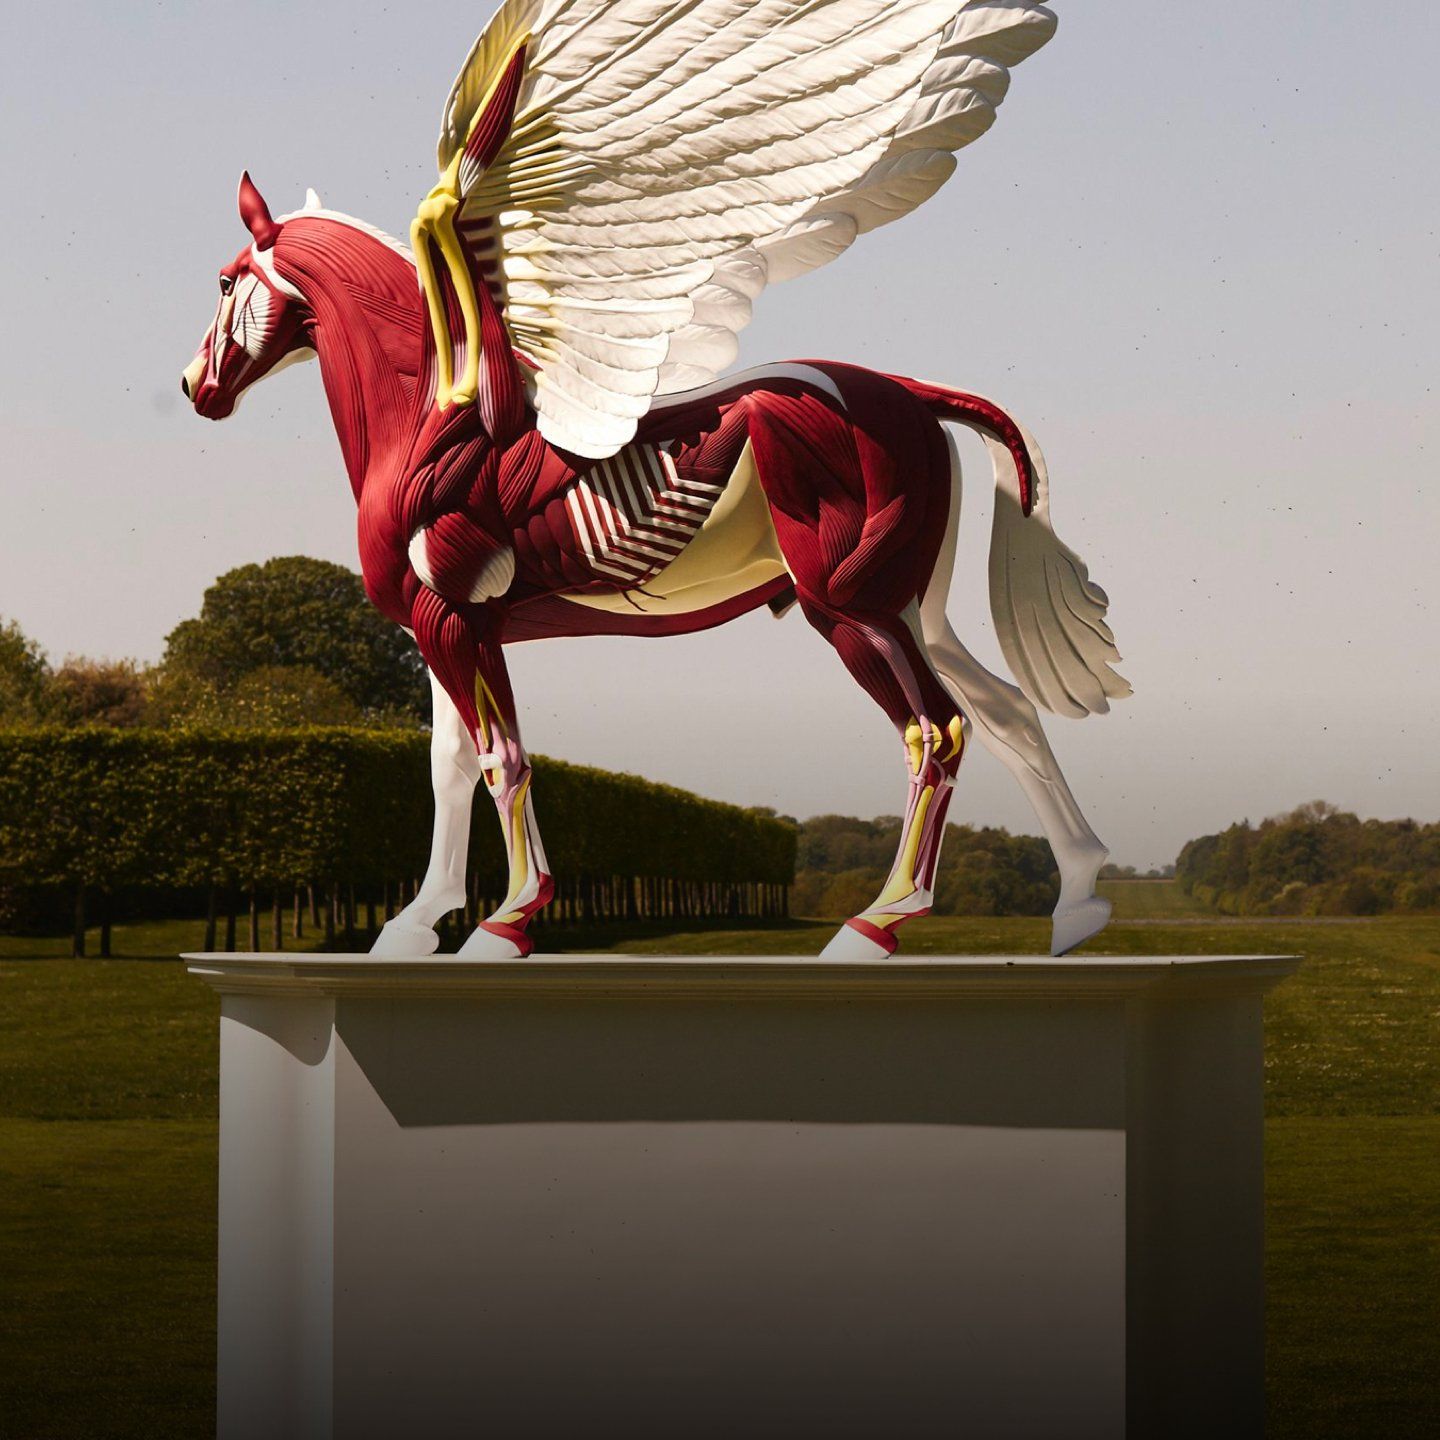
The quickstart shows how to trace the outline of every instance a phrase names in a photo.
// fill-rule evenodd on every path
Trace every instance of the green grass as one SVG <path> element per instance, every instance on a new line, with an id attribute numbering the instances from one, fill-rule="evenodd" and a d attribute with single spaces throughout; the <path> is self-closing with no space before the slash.
<path id="1" fill-rule="evenodd" d="M 1267 1122 L 1267 1363 L 1270 1440 L 1368 1440 L 1372 1437 L 1402 1440 L 1440 1435 L 1440 1120 L 1435 1117 L 1292 1116 Z"/>
<path id="2" fill-rule="evenodd" d="M 214 1432 L 216 1128 L 211 1120 L 31 1120 L 0 1118 L 0 1430 L 6 1440 L 104 1440 L 108 1437 L 199 1437 Z"/>
<path id="3" fill-rule="evenodd" d="M 111 1121 L 216 1120 L 218 1099 L 217 1050 L 218 998 L 175 963 L 69 960 L 56 963 L 0 963 L 0 1118 L 48 1121 L 97 1120 Z"/>
<path id="4" fill-rule="evenodd" d="M 112 958 L 172 959 L 181 954 L 204 950 L 205 926 L 204 919 L 187 919 L 116 924 L 112 931 Z M 62 936 L 0 936 L 0 959 L 30 959 L 69 958 L 72 939 L 68 933 Z M 286 948 L 301 952 L 314 951 L 322 940 L 307 923 L 305 936 L 301 941 L 287 940 Z M 99 930 L 91 929 L 87 934 L 87 954 L 97 956 L 99 949 Z M 241 916 L 237 932 L 240 949 L 248 946 L 248 918 Z M 267 947 L 272 925 L 268 913 L 262 916 L 261 935 L 262 947 Z"/>
<path id="5" fill-rule="evenodd" d="M 33 942 L 0 941 L 0 1436 L 5 1440 L 87 1440 L 204 1435 L 211 1424 L 214 1342 L 215 998 L 174 963 L 4 960 L 4 954 L 47 953 Z M 1304 953 L 1306 966 L 1267 1001 L 1269 1379 L 1271 1440 L 1405 1440 L 1440 1432 L 1440 919 L 1386 918 L 1353 922 L 1202 922 L 1165 882 L 1106 882 L 1118 917 L 1089 953 Z M 602 927 L 549 932 L 571 950 L 624 948 L 645 953 L 818 953 L 832 922 L 799 921 L 752 931 L 703 926 L 681 934 Z M 1033 953 L 1046 947 L 1046 921 L 930 918 L 907 927 L 909 953 Z M 201 943 L 199 924 L 116 928 L 120 954 L 172 954 Z"/>
<path id="6" fill-rule="evenodd" d="M 1146 919 L 1191 919 L 1214 920 L 1214 913 L 1187 894 L 1172 880 L 1127 879 L 1123 880 L 1101 880 L 1097 887 L 1098 893 L 1112 902 L 1115 917 L 1133 920 Z"/>

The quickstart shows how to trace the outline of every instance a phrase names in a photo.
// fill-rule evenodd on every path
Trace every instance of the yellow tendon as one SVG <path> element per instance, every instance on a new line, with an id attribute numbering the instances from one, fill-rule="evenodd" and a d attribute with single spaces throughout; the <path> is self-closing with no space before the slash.
<path id="1" fill-rule="evenodd" d="M 437 364 L 435 402 L 438 408 L 474 404 L 478 395 L 481 344 L 479 304 L 466 253 L 455 227 L 455 218 L 466 198 L 460 193 L 459 169 L 465 152 L 463 145 L 456 150 L 436 184 L 422 202 L 410 230 L 411 245 L 426 298 L 435 342 Z M 447 308 L 431 255 L 430 241 L 438 247 L 458 299 L 465 329 L 465 360 L 462 374 L 457 381 L 453 371 L 454 339 L 449 328 Z M 467 142 L 489 106 L 516 53 L 530 40 L 527 34 L 518 39 L 495 69 L 482 101 L 474 108 L 466 136 Z"/>
<path id="2" fill-rule="evenodd" d="M 510 829 L 510 884 L 504 905 L 512 905 L 524 889 L 529 877 L 528 837 L 525 822 L 525 806 L 531 777 L 527 776 L 518 787 L 512 810 Z M 509 924 L 524 918 L 524 911 L 511 909 L 495 917 L 500 923 Z"/>
<path id="3" fill-rule="evenodd" d="M 952 717 L 946 728 L 946 733 L 951 742 L 951 747 L 944 757 L 945 761 L 963 756 L 965 742 L 963 718 L 958 713 Z"/>
<path id="4" fill-rule="evenodd" d="M 915 868 L 927 813 L 935 792 L 933 787 L 927 786 L 920 792 L 910 827 L 906 834 L 904 846 L 889 880 L 875 903 L 875 909 L 898 902 L 916 891 Z M 866 911 L 866 918 L 870 918 L 874 911 Z"/>
<path id="5" fill-rule="evenodd" d="M 964 747 L 964 720 L 956 713 L 942 730 L 932 724 L 931 731 L 935 758 L 944 764 L 962 754 Z M 905 730 L 905 741 L 912 774 L 920 775 L 924 763 L 924 731 L 918 720 L 912 718 Z M 942 736 L 950 742 L 946 749 L 939 741 Z"/>
<path id="6" fill-rule="evenodd" d="M 912 774 L 919 776 L 923 766 L 923 731 L 918 721 L 912 718 L 906 728 L 904 738 Z"/>
<path id="7" fill-rule="evenodd" d="M 411 228 L 411 244 L 429 312 L 436 351 L 436 404 L 441 410 L 452 404 L 473 404 L 478 391 L 479 337 L 480 328 L 478 302 L 464 252 L 453 223 L 460 206 L 458 171 L 463 152 L 457 152 L 441 179 L 422 202 Z M 431 240 L 438 247 L 461 308 L 466 340 L 464 373 L 457 385 L 453 370 L 454 343 L 440 281 L 433 263 Z"/>
<path id="8" fill-rule="evenodd" d="M 492 744 L 492 735 L 490 720 L 492 716 L 502 738 L 508 738 L 508 727 L 490 689 L 481 674 L 477 672 L 475 682 L 475 700 L 483 745 L 488 750 Z"/>

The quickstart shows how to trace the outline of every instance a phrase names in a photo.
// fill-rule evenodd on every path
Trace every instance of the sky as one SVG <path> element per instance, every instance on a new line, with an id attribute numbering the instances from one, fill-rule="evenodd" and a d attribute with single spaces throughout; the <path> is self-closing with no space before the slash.
<path id="1" fill-rule="evenodd" d="M 1191 836 L 1322 797 L 1367 816 L 1440 818 L 1436 555 L 1440 547 L 1440 193 L 1434 161 L 1440 102 L 1433 74 L 1440 18 L 1432 3 L 1163 6 L 1149 0 L 1061 1 L 1059 35 L 1018 70 L 995 129 L 961 154 L 958 175 L 917 215 L 867 237 L 827 270 L 765 293 L 740 362 L 820 356 L 944 381 L 996 397 L 1035 432 L 1049 460 L 1055 526 L 1105 588 L 1133 695 L 1106 717 L 1046 724 L 1080 804 L 1120 864 L 1161 865 Z M 491 6 L 245 0 L 203 4 L 54 1 L 12 10 L 0 62 L 0 294 L 0 610 L 52 653 L 154 659 L 218 573 L 279 554 L 308 553 L 356 566 L 354 510 L 315 367 L 293 368 L 255 391 L 234 419 L 218 427 L 190 413 L 177 382 L 213 312 L 216 271 L 245 240 L 233 204 L 238 173 L 248 166 L 278 215 L 315 186 L 327 204 L 401 234 L 430 183 L 440 103 Z M 530 748 L 793 814 L 898 812 L 905 788 L 901 750 L 885 719 L 796 612 L 781 623 L 762 613 L 697 637 L 551 641 L 511 650 L 512 673 Z M 988 462 L 978 441 L 965 440 L 966 508 L 951 612 L 958 632 L 986 664 L 1001 666 L 987 612 Z M 975 745 L 962 771 L 952 819 L 1036 830 L 1014 782 Z"/>

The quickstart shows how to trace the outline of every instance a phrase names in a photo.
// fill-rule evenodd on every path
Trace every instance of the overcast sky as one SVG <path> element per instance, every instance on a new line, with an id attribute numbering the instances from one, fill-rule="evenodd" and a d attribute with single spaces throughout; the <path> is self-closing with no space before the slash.
<path id="1" fill-rule="evenodd" d="M 1440 101 L 1434 81 L 1440 14 L 1430 2 L 1160 5 L 1148 0 L 1061 3 L 1059 36 L 1019 71 L 995 129 L 962 155 L 957 178 L 915 217 L 867 238 L 827 271 L 766 293 L 742 360 L 824 356 L 950 381 L 998 397 L 1035 431 L 1049 458 L 1056 526 L 1106 588 L 1134 697 L 1106 718 L 1048 725 L 1079 800 L 1121 863 L 1165 862 L 1189 836 L 1321 796 L 1367 815 L 1440 818 L 1440 667 L 1436 663 L 1440 326 Z M 242 244 L 233 191 L 247 165 L 279 214 L 315 185 L 327 202 L 401 234 L 430 183 L 440 102 L 490 5 L 229 0 L 223 5 L 57 1 L 10 9 L 1 61 L 4 342 L 0 344 L 0 609 L 52 652 L 153 658 L 217 573 L 251 560 L 302 552 L 356 565 L 353 507 L 314 366 L 281 375 L 221 427 L 197 419 L 180 400 L 178 378 L 212 312 L 216 269 Z M 790 812 L 893 813 L 903 802 L 904 770 L 894 734 L 797 613 L 781 624 L 761 614 L 698 638 L 551 642 L 511 651 L 523 722 L 531 748 Z M 967 518 L 952 609 L 960 635 L 998 666 L 984 595 L 990 483 L 983 448 L 967 441 Z M 953 818 L 1035 829 L 1018 790 L 977 745 L 963 770 Z"/>

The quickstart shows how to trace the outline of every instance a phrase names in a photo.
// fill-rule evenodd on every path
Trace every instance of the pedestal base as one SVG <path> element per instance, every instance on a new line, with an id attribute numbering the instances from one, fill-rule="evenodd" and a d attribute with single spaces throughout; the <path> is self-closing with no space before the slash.
<path id="1" fill-rule="evenodd" d="M 1000 1437 L 1259 1436 L 1262 1410 L 1261 994 L 1297 962 L 1267 958 L 1111 960 L 929 959 L 855 963 L 778 959 L 547 958 L 518 962 L 219 955 L 192 957 L 192 969 L 222 992 L 219 1434 L 223 1437 L 736 1437 Z"/>

